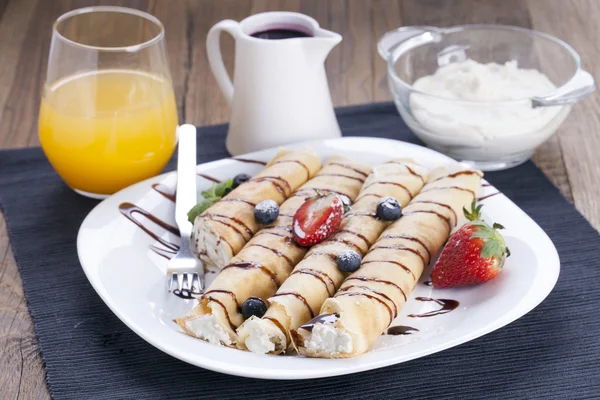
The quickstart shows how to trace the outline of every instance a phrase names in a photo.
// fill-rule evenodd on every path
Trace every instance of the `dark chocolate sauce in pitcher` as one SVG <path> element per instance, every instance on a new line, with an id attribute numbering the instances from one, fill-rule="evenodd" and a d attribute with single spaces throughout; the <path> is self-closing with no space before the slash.
<path id="1" fill-rule="evenodd" d="M 298 27 L 290 25 L 276 25 L 278 26 L 266 27 L 258 32 L 251 34 L 251 36 L 258 39 L 271 40 L 280 40 L 312 37 L 312 35 L 304 30 L 302 27 Z"/>

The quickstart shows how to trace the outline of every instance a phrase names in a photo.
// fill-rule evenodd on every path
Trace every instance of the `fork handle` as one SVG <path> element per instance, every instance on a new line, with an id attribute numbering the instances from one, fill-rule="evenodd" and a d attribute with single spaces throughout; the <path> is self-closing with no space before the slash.
<path id="1" fill-rule="evenodd" d="M 180 231 L 182 242 L 182 251 L 185 243 L 189 251 L 189 242 L 192 229 L 192 225 L 188 218 L 187 214 L 191 208 L 195 206 L 197 201 L 196 180 L 196 127 L 187 123 L 178 127 L 178 138 L 179 142 L 178 147 L 177 180 L 176 205 L 175 214 L 177 224 Z"/>

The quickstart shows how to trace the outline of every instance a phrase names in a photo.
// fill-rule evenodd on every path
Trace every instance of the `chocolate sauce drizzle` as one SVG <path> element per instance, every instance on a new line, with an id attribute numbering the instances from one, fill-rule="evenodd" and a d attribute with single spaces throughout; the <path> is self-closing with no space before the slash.
<path id="1" fill-rule="evenodd" d="M 376 185 L 392 185 L 400 187 L 404 190 L 405 190 L 409 198 L 409 200 L 413 198 L 413 195 L 409 189 L 405 186 L 397 182 L 385 181 L 377 181 L 369 184 L 361 190 L 365 190 L 370 187 Z"/>
<path id="2" fill-rule="evenodd" d="M 356 244 L 348 240 L 347 240 L 340 238 L 334 237 L 332 237 L 328 239 L 323 243 L 328 243 L 332 242 L 341 243 L 348 247 L 352 248 L 360 254 L 361 256 L 365 254 L 362 248 Z"/>
<path id="3" fill-rule="evenodd" d="M 370 248 L 371 244 L 367 238 L 363 235 L 359 233 L 354 232 L 346 229 L 342 229 L 337 232 L 338 233 L 345 233 L 353 235 L 363 240 L 367 246 L 368 248 L 369 246 Z"/>
<path id="4" fill-rule="evenodd" d="M 261 165 L 266 165 L 267 163 L 267 162 L 256 160 L 249 159 L 236 157 L 232 157 L 233 160 L 241 162 L 249 163 L 253 163 Z"/>
<path id="5" fill-rule="evenodd" d="M 425 180 L 422 175 L 421 175 L 417 173 L 411 168 L 407 165 L 404 165 L 411 174 L 418 177 L 421 181 L 424 185 L 425 184 Z"/>
<path id="6" fill-rule="evenodd" d="M 341 177 L 353 180 L 355 180 L 361 183 L 364 183 L 365 179 L 348 175 L 335 173 L 321 173 L 317 175 L 316 174 L 315 178 L 326 177 Z"/>
<path id="7" fill-rule="evenodd" d="M 398 326 L 389 327 L 387 330 L 386 334 L 389 335 L 411 335 L 413 331 L 414 332 L 419 332 L 419 330 L 415 328 L 407 326 L 398 325 Z"/>
<path id="8" fill-rule="evenodd" d="M 314 326 L 318 324 L 334 324 L 339 317 L 339 315 L 334 313 L 329 314 L 322 314 L 315 317 L 299 327 L 300 328 L 312 332 Z"/>
<path id="9" fill-rule="evenodd" d="M 410 268 L 406 267 L 405 265 L 401 263 L 396 261 L 384 260 L 366 260 L 368 261 L 363 261 L 362 264 L 377 263 L 377 262 L 382 263 L 388 263 L 396 265 L 400 267 L 412 275 L 415 280 L 417 278 L 416 277 Z"/>
<path id="10" fill-rule="evenodd" d="M 289 291 L 287 292 L 283 292 L 274 294 L 271 298 L 283 296 L 292 296 L 296 298 L 302 302 L 306 307 L 309 312 L 311 320 L 314 317 L 314 313 L 308 302 L 305 297 L 298 293 L 298 292 L 293 291 Z"/>
<path id="11" fill-rule="evenodd" d="M 395 161 L 389 161 L 385 163 L 388 164 L 394 164 L 398 165 L 403 166 L 407 169 L 409 173 L 417 177 L 421 180 L 424 185 L 425 181 L 425 180 L 422 175 L 421 175 L 416 172 L 411 168 L 407 165 L 403 163 Z"/>
<path id="12" fill-rule="evenodd" d="M 470 193 L 473 197 L 474 198 L 476 197 L 476 193 L 472 190 L 465 188 L 457 186 L 445 186 L 441 187 L 432 187 L 427 189 L 420 192 L 421 194 L 437 190 L 457 190 L 466 192 Z"/>
<path id="13" fill-rule="evenodd" d="M 286 331 L 282 325 L 276 318 L 268 316 L 266 316 L 262 318 L 272 322 L 279 328 L 281 332 L 285 334 L 286 332 Z"/>
<path id="14" fill-rule="evenodd" d="M 293 271 L 291 275 L 298 274 L 304 274 L 309 275 L 314 277 L 323 283 L 330 297 L 335 294 L 335 289 L 336 285 L 332 278 L 326 273 L 322 271 L 306 268 Z M 329 288 L 331 284 L 331 289 Z"/>
<path id="15" fill-rule="evenodd" d="M 451 312 L 459 306 L 459 302 L 455 300 L 449 299 L 437 299 L 426 297 L 416 297 L 416 300 L 423 301 L 431 301 L 436 303 L 443 307 L 439 309 L 431 311 L 421 314 L 409 314 L 408 317 L 419 318 L 430 317 L 445 314 Z"/>
<path id="16" fill-rule="evenodd" d="M 446 222 L 448 226 L 449 232 L 451 232 L 453 228 L 453 226 L 452 221 L 448 217 L 441 214 L 436 211 L 430 210 L 417 210 L 413 211 L 407 211 L 403 213 L 403 216 L 408 216 L 416 214 L 432 214 L 438 216 L 438 217 Z"/>
<path id="17" fill-rule="evenodd" d="M 232 322 L 227 308 L 221 301 L 209 295 L 210 296 L 203 297 L 208 301 L 210 301 L 215 303 L 222 307 L 224 311 L 227 320 L 231 328 L 231 329 L 235 331 L 236 327 Z"/>
<path id="18" fill-rule="evenodd" d="M 173 255 L 179 250 L 179 246 L 164 239 L 159 236 L 146 227 L 143 223 L 136 219 L 133 215 L 136 213 L 146 218 L 162 228 L 179 237 L 179 230 L 175 227 L 161 220 L 152 214 L 141 208 L 129 202 L 119 204 L 119 212 L 141 229 L 152 238 L 168 249 L 169 250 L 164 250 L 160 249 L 155 246 L 150 247 L 154 252 L 163 257 L 170 258 L 171 250 Z"/>
<path id="19" fill-rule="evenodd" d="M 338 293 L 340 293 L 340 291 L 343 295 L 345 292 L 350 290 L 354 288 L 365 290 L 375 294 L 385 299 L 390 302 L 393 306 L 394 312 L 394 318 L 397 316 L 398 312 L 397 306 L 395 302 L 389 296 L 384 293 L 375 290 L 367 286 L 361 285 L 349 285 L 339 289 Z M 352 292 L 350 293 L 364 294 L 366 294 L 362 292 Z"/>
<path id="20" fill-rule="evenodd" d="M 329 257 L 331 260 L 335 262 L 337 258 L 337 255 L 332 253 L 317 251 L 312 251 L 307 255 L 306 254 L 305 259 L 310 257 L 317 256 L 321 255 Z"/>
<path id="21" fill-rule="evenodd" d="M 350 277 L 346 279 L 346 282 L 353 280 L 357 280 L 365 282 L 373 282 L 380 283 L 392 286 L 399 290 L 404 298 L 405 302 L 407 298 L 406 294 L 402 288 L 396 284 L 390 281 L 385 280 L 372 277 L 362 276 L 350 276 Z"/>
<path id="22" fill-rule="evenodd" d="M 456 213 L 453 208 L 446 204 L 428 200 L 421 200 L 417 201 L 414 201 L 410 204 L 431 204 L 440 206 L 445 208 L 451 211 L 454 217 L 454 224 L 455 226 L 458 221 L 458 217 Z"/>
<path id="23" fill-rule="evenodd" d="M 167 199 L 173 202 L 175 202 L 176 198 L 176 194 L 174 190 L 167 186 L 166 185 L 157 183 L 152 185 L 152 189 L 153 189 Z"/>
<path id="24" fill-rule="evenodd" d="M 371 248 L 370 252 L 372 252 L 381 249 L 387 249 L 403 251 L 407 251 L 412 253 L 420 257 L 425 267 L 429 264 L 429 260 L 426 260 L 424 256 L 420 252 L 416 250 L 402 245 L 389 246 L 379 245 L 375 245 L 377 246 Z"/>
<path id="25" fill-rule="evenodd" d="M 351 170 L 361 175 L 366 178 L 368 175 L 368 174 L 360 170 L 348 165 L 340 163 L 334 162 L 330 162 L 326 164 L 329 165 L 336 165 L 346 169 Z"/>
<path id="26" fill-rule="evenodd" d="M 285 259 L 290 266 L 291 268 L 294 264 L 294 263 L 290 257 L 284 254 L 280 251 L 264 245 L 256 243 L 251 243 L 246 246 L 246 248 L 253 247 L 257 247 L 262 248 L 269 251 L 273 253 L 278 257 Z"/>
<path id="27" fill-rule="evenodd" d="M 350 297 L 357 296 L 363 296 L 376 301 L 381 304 L 385 306 L 389 314 L 390 320 L 390 324 L 392 320 L 393 322 L 394 317 L 394 313 L 392 309 L 387 303 L 387 302 L 376 296 L 368 293 L 360 292 L 341 292 L 339 290 L 335 297 L 342 297 L 346 296 Z"/>
<path id="28" fill-rule="evenodd" d="M 481 174 L 476 171 L 472 170 L 463 170 L 455 173 L 444 176 L 439 177 L 435 180 L 432 182 L 435 182 L 444 179 L 453 178 L 457 177 L 461 175 L 477 175 L 481 178 Z"/>
<path id="29" fill-rule="evenodd" d="M 331 194 L 335 194 L 340 196 L 351 197 L 346 194 L 341 192 L 329 189 L 323 188 L 304 188 L 296 191 L 291 197 L 312 197 L 316 195 L 317 191 L 322 193 Z M 320 174 L 318 174 L 314 177 L 320 176 Z"/>
<path id="30" fill-rule="evenodd" d="M 432 255 L 429 249 L 425 243 L 418 238 L 411 236 L 407 235 L 387 234 L 386 234 L 382 236 L 381 235 L 380 239 L 402 239 L 412 241 L 420 244 L 427 253 L 428 255 L 428 259 L 431 260 Z"/>
<path id="31" fill-rule="evenodd" d="M 239 202 L 244 203 L 252 207 L 255 207 L 256 205 L 256 204 L 245 199 L 241 198 L 232 198 L 226 197 L 222 199 L 219 201 L 224 202 Z"/>
<path id="32" fill-rule="evenodd" d="M 211 181 L 215 183 L 220 183 L 220 180 L 211 176 L 201 173 L 197 173 L 197 175 L 207 180 Z"/>
<path id="33" fill-rule="evenodd" d="M 345 217 L 348 218 L 358 216 L 366 216 L 374 218 L 378 218 L 377 217 L 375 212 L 349 212 L 351 213 L 347 213 Z"/>
<path id="34" fill-rule="evenodd" d="M 307 178 L 307 179 L 310 178 L 310 171 L 308 167 L 303 163 L 301 161 L 295 160 L 281 160 L 274 162 L 273 165 L 276 164 L 291 163 L 295 163 L 303 167 L 306 172 Z"/>
<path id="35" fill-rule="evenodd" d="M 287 197 L 288 191 L 291 191 L 291 188 L 288 182 L 284 179 L 278 176 L 263 176 L 259 177 L 256 177 L 249 180 L 248 182 L 262 182 L 266 181 L 271 183 L 275 187 L 278 192 Z"/>
<path id="36" fill-rule="evenodd" d="M 212 293 L 222 293 L 230 295 L 236 304 L 240 304 L 237 302 L 237 298 L 235 294 L 235 293 L 229 290 L 221 289 L 213 289 L 206 291 L 202 297 L 206 299 L 208 295 Z"/>
<path id="37" fill-rule="evenodd" d="M 477 201 L 482 201 L 486 199 L 497 195 L 501 193 L 500 192 L 497 192 L 484 196 L 478 198 Z"/>
<path id="38" fill-rule="evenodd" d="M 242 269 L 248 270 L 251 269 L 258 269 L 270 278 L 277 287 L 281 286 L 280 285 L 275 274 L 267 268 L 257 263 L 240 261 L 241 262 L 235 262 L 228 265 L 222 268 L 221 272 L 231 268 Z"/>
<path id="39" fill-rule="evenodd" d="M 232 221 L 239 225 L 243 227 L 247 234 L 252 238 L 253 231 L 242 221 L 237 218 L 228 216 L 223 214 L 212 213 L 202 214 L 202 217 L 206 218 L 212 221 L 219 221 L 213 218 L 220 218 Z M 246 240 L 245 235 L 238 229 L 234 226 L 227 223 L 223 223 L 235 231 L 239 234 Z"/>
<path id="40" fill-rule="evenodd" d="M 384 196 L 374 193 L 367 193 L 358 197 L 355 202 L 356 203 L 364 198 L 369 197 L 374 197 L 378 199 L 382 198 Z"/>

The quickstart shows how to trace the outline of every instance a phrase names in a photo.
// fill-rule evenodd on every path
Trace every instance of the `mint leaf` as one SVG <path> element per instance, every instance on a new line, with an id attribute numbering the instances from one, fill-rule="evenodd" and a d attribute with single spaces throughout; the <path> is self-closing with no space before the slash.
<path id="1" fill-rule="evenodd" d="M 210 197 L 205 199 L 194 206 L 187 214 L 189 221 L 193 224 L 196 217 L 202 213 L 211 206 L 219 200 L 220 200 L 220 197 Z"/>
<path id="2" fill-rule="evenodd" d="M 233 184 L 233 179 L 228 179 L 228 180 L 218 183 L 213 184 L 211 187 L 201 192 L 202 196 L 207 199 L 217 197 L 223 197 L 224 193 L 227 188 L 231 188 Z"/>
<path id="3" fill-rule="evenodd" d="M 216 196 L 219 197 L 223 197 L 225 193 L 225 190 L 232 187 L 233 183 L 233 179 L 230 178 L 230 179 L 215 185 L 215 187 L 214 191 Z"/>

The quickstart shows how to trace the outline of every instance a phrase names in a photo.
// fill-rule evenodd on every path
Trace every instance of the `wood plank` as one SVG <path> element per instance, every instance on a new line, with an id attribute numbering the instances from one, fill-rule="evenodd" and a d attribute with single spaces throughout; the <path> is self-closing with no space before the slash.
<path id="1" fill-rule="evenodd" d="M 377 42 L 382 35 L 388 32 L 404 25 L 402 17 L 402 5 L 401 1 L 378 0 L 373 0 L 372 13 L 372 24 L 373 32 L 371 56 L 372 58 L 372 81 L 373 101 L 388 101 L 392 99 L 387 81 L 387 64 L 380 56 L 377 50 Z"/>
<path id="2" fill-rule="evenodd" d="M 577 207 L 596 229 L 600 229 L 600 208 L 597 203 L 600 198 L 600 186 L 597 181 L 600 174 L 600 166 L 598 155 L 600 148 L 600 138 L 598 134 L 600 130 L 600 94 L 596 92 L 579 104 L 575 106 L 567 120 L 559 130 L 555 141 L 558 148 L 562 149 L 562 158 L 565 163 L 567 178 L 571 188 L 573 201 Z M 596 40 L 590 39 L 600 37 L 600 27 L 596 22 L 600 12 L 600 2 L 592 0 L 583 0 L 575 2 L 567 2 L 559 0 L 527 0 L 534 28 L 558 37 L 569 43 L 580 53 L 584 68 L 597 78 L 600 77 L 600 66 L 596 61 L 600 52 L 600 46 Z M 550 155 L 543 165 L 548 165 L 557 161 Z"/>
<path id="3" fill-rule="evenodd" d="M 191 2 L 189 11 L 190 15 L 190 24 L 189 28 L 191 41 L 189 88 L 185 99 L 186 122 L 198 125 L 221 123 L 227 121 L 229 117 L 229 107 L 211 71 L 206 54 L 206 37 L 209 30 L 216 23 L 224 19 L 240 20 L 251 13 L 251 0 L 225 0 L 217 2 L 209 0 Z M 221 49 L 224 62 L 232 76 L 234 61 L 234 40 L 226 33 L 222 33 L 221 38 Z"/>
<path id="4" fill-rule="evenodd" d="M 28 311 L 20 277 L 9 243 L 4 218 L 0 212 L 0 354 L 0 390 L 3 399 L 42 399 L 49 398 L 45 380 L 45 372 L 34 331 L 32 321 Z"/>
<path id="5" fill-rule="evenodd" d="M 594 22 L 600 14 L 600 4 L 593 0 L 396 0 L 239 0 L 176 0 L 0 0 L 0 37 L 11 38 L 0 42 L 0 52 L 3 56 L 0 65 L 0 148 L 17 147 L 37 144 L 37 118 L 40 90 L 46 68 L 51 25 L 57 16 L 68 10 L 89 5 L 107 4 L 122 5 L 149 11 L 162 20 L 165 26 L 170 65 L 181 119 L 196 124 L 225 122 L 229 117 L 228 107 L 209 69 L 205 51 L 205 39 L 209 28 L 218 21 L 227 18 L 239 20 L 252 13 L 270 10 L 299 11 L 315 17 L 323 27 L 341 33 L 345 40 L 334 49 L 328 58 L 326 64 L 334 104 L 341 105 L 389 99 L 385 75 L 385 65 L 376 52 L 375 42 L 384 33 L 401 25 L 429 25 L 445 26 L 469 23 L 500 23 L 534 27 L 565 39 L 581 52 L 585 65 L 593 75 L 600 76 L 600 66 L 595 67 L 592 63 L 599 53 L 599 45 L 589 38 L 597 38 L 600 29 Z M 0 213 L 0 372 L 0 390 L 5 398 L 48 398 L 42 362 L 26 307 L 21 283 L 8 241 L 4 219 Z M 596 226 L 600 228 L 600 210 L 597 205 L 600 188 L 596 183 L 600 168 L 596 154 L 600 149 L 600 139 L 597 134 L 600 122 L 600 97 L 596 94 L 575 108 L 557 136 L 539 148 L 534 159 L 568 198 L 572 184 L 575 204 Z M 223 52 L 226 64 L 231 71 L 233 64 L 233 39 L 223 35 Z"/>

